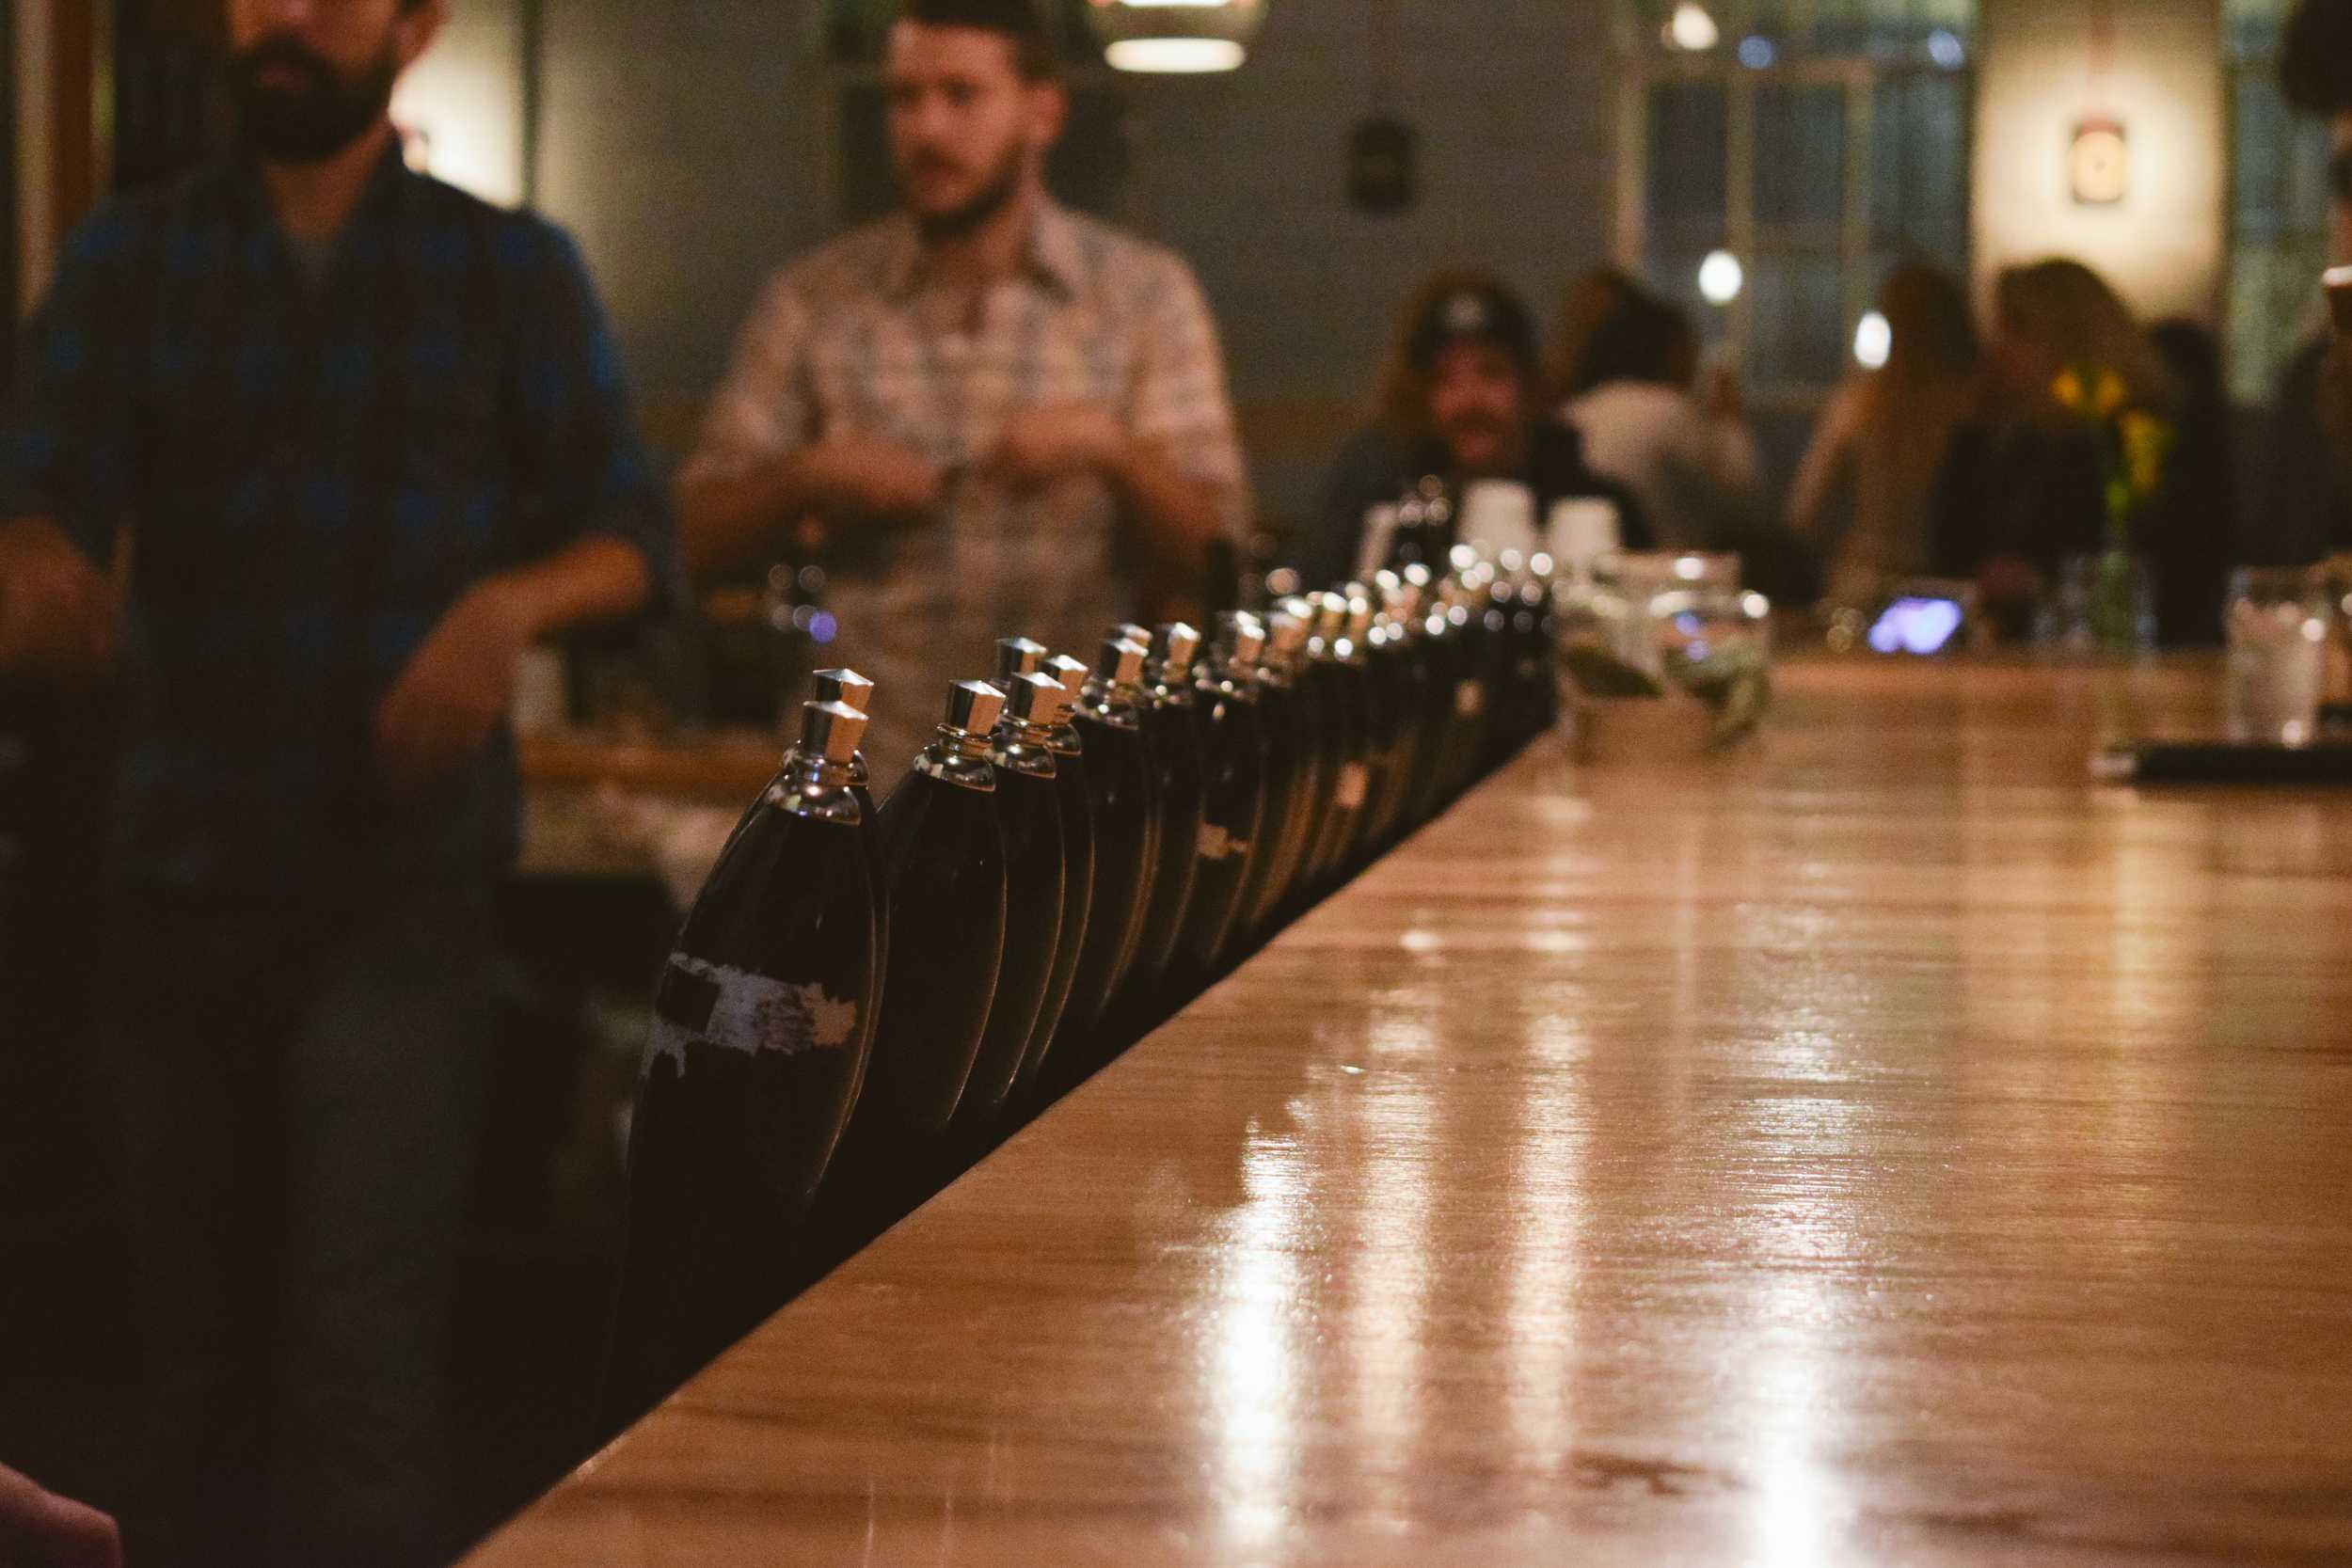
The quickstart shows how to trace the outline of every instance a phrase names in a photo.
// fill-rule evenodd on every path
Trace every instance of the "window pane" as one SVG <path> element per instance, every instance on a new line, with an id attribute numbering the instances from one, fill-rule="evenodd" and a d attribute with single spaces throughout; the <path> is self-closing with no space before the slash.
<path id="1" fill-rule="evenodd" d="M 2298 346 L 2322 325 L 2317 276 L 2327 255 L 2324 237 L 2274 247 L 2240 247 L 2231 270 L 2229 310 L 2230 379 L 2233 395 L 2242 403 L 2265 404 L 2276 394 L 2279 380 Z"/>
<path id="2" fill-rule="evenodd" d="M 1835 255 L 1796 254 L 1757 257 L 1751 274 L 1753 338 L 1749 371 L 1758 387 L 1827 387 L 1840 379 L 1851 329 L 1843 298 L 1843 266 Z"/>
<path id="3" fill-rule="evenodd" d="M 1909 253 L 1958 266 L 1966 260 L 1968 208 L 1968 115 L 1966 81 L 1957 76 L 1911 72 L 1882 78 L 1873 86 L 1871 108 L 1871 242 L 1873 248 Z"/>
<path id="4" fill-rule="evenodd" d="M 1648 246 L 1653 253 L 1696 249 L 1702 252 L 1723 243 L 1725 227 L 1726 176 L 1726 95 L 1721 83 L 1668 82 L 1653 87 L 1649 95 L 1646 201 Z"/>
<path id="5" fill-rule="evenodd" d="M 1728 338 L 1728 312 L 1705 301 L 1696 281 L 1707 252 L 1695 250 L 1678 253 L 1653 253 L 1643 280 L 1655 293 L 1681 309 L 1698 333 L 1703 346 L 1711 350 Z"/>
<path id="6" fill-rule="evenodd" d="M 1843 218 L 1846 151 L 1846 92 L 1838 86 L 1783 86 L 1760 85 L 1755 95 L 1755 216 L 1766 234 L 1765 243 L 1809 243 L 1836 245 Z"/>

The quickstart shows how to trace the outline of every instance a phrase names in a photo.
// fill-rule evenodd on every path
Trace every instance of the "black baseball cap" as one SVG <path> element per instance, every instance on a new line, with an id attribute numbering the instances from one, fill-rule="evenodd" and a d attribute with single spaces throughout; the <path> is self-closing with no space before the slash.
<path id="1" fill-rule="evenodd" d="M 1410 358 L 1417 370 L 1426 371 L 1445 349 L 1466 341 L 1500 348 L 1524 368 L 1534 369 L 1538 355 L 1535 325 L 1532 314 L 1520 301 L 1498 285 L 1468 283 L 1438 293 L 1414 325 L 1407 347 Z"/>

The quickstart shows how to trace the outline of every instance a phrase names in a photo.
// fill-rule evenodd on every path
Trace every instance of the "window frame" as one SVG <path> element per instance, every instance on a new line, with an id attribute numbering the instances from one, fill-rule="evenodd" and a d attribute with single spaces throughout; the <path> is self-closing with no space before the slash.
<path id="1" fill-rule="evenodd" d="M 1835 256 L 1840 267 L 1842 335 L 1849 334 L 1873 303 L 1873 212 L 1874 93 L 1886 84 L 1915 76 L 1955 82 L 1963 106 L 1962 190 L 1968 191 L 1966 164 L 1973 160 L 1975 110 L 1973 42 L 1968 62 L 1953 69 L 1912 58 L 1885 59 L 1864 55 L 1791 53 L 1756 68 L 1739 60 L 1728 35 L 1717 49 L 1701 54 L 1674 52 L 1642 41 L 1641 0 L 1627 7 L 1629 46 L 1621 51 L 1618 126 L 1619 164 L 1614 259 L 1630 276 L 1648 277 L 1649 103 L 1654 87 L 1678 82 L 1718 83 L 1724 90 L 1726 129 L 1724 247 L 1740 260 L 1747 277 L 1740 293 L 1727 307 L 1711 307 L 1724 341 L 1744 346 L 1754 341 L 1756 261 L 1768 257 L 1833 255 L 1828 249 L 1760 225 L 1755 211 L 1756 98 L 1762 87 L 1836 87 L 1845 99 L 1842 208 Z M 1750 382 L 1750 404 L 1763 413 L 1816 411 L 1836 388 L 1833 382 Z M 1958 257 L 1933 259 L 1966 275 L 1973 260 L 1965 245 Z M 1850 345 L 1840 361 L 1851 367 Z"/>

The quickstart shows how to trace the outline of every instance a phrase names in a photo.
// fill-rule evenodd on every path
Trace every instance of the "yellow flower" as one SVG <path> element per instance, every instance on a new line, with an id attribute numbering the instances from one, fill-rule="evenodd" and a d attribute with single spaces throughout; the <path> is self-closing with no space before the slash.
<path id="1" fill-rule="evenodd" d="M 2081 378 L 2074 370 L 2059 372 L 2052 387 L 2053 397 L 2063 406 L 2071 410 L 2081 411 L 2085 406 L 2085 391 Z"/>
<path id="2" fill-rule="evenodd" d="M 2125 477 L 2135 496 L 2144 499 L 2153 496 L 2162 484 L 2165 466 L 2176 435 L 2168 421 L 2142 411 L 2126 412 L 2119 422 Z"/>
<path id="3" fill-rule="evenodd" d="M 2111 418 L 2124 405 L 2128 395 L 2126 388 L 2120 377 L 2112 372 L 2102 372 L 2098 379 L 2093 410 L 2102 420 Z"/>

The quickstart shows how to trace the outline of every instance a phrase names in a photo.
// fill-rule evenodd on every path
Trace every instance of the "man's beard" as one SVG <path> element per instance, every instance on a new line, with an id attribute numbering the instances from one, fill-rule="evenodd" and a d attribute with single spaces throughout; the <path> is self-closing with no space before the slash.
<path id="1" fill-rule="evenodd" d="M 983 227 L 1008 208 L 1020 193 L 1026 164 L 1026 150 L 1017 142 L 1009 149 L 979 189 L 961 206 L 945 213 L 926 213 L 915 215 L 918 229 L 924 240 L 934 243 L 964 238 Z"/>
<path id="2" fill-rule="evenodd" d="M 1510 468 L 1518 461 L 1515 451 L 1518 420 L 1510 418 L 1495 418 L 1481 414 L 1457 418 L 1438 430 L 1441 440 L 1462 467 L 1482 473 L 1491 473 Z M 1485 454 L 1472 463 L 1462 456 L 1467 440 L 1484 436 Z"/>
<path id="3" fill-rule="evenodd" d="M 297 40 L 275 34 L 254 44 L 232 59 L 230 76 L 230 102 L 241 142 L 266 162 L 297 165 L 321 163 L 349 147 L 386 115 L 400 69 L 392 42 L 357 78 L 347 78 Z M 303 74 L 309 85 L 297 91 L 260 86 L 263 71 L 283 67 Z"/>

